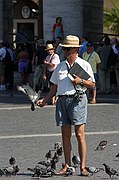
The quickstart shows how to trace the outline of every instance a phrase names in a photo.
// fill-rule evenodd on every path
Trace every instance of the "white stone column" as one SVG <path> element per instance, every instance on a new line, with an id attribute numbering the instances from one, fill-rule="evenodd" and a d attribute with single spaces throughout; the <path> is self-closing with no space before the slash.
<path id="1" fill-rule="evenodd" d="M 1 24 L 0 29 L 0 40 L 3 40 L 3 0 L 0 0 L 0 26 Z"/>
<path id="2" fill-rule="evenodd" d="M 43 0 L 43 29 L 44 39 L 47 40 L 52 40 L 52 27 L 55 22 L 57 16 L 58 17 L 62 17 L 62 22 L 64 29 L 64 34 L 65 36 L 69 34 L 77 35 L 78 37 L 82 36 L 83 26 L 83 0 L 47 0 Z"/>

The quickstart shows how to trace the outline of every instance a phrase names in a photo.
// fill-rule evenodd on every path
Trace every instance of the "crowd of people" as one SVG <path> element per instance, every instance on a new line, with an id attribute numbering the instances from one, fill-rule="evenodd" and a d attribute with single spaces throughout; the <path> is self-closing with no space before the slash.
<path id="1" fill-rule="evenodd" d="M 85 131 L 85 126 L 87 119 L 87 102 L 94 104 L 96 103 L 96 93 L 105 94 L 109 94 L 116 91 L 118 89 L 119 91 L 119 43 L 117 38 L 109 38 L 108 36 L 104 36 L 101 41 L 99 47 L 95 46 L 95 43 L 86 37 L 82 37 L 80 38 L 74 35 L 67 35 L 64 39 L 64 31 L 61 22 L 62 18 L 58 17 L 52 31 L 53 33 L 53 41 L 48 40 L 45 43 L 43 39 L 36 40 L 35 44 L 34 49 L 30 47 L 28 43 L 24 44 L 21 43 L 17 44 L 17 48 L 14 52 L 10 46 L 9 42 L 0 42 L 0 91 L 14 88 L 14 67 L 20 75 L 21 79 L 21 85 L 28 84 L 37 92 L 40 90 L 43 92 L 48 92 L 44 98 L 37 101 L 36 104 L 41 107 L 45 106 L 52 98 L 52 105 L 56 104 L 56 122 L 57 126 L 61 126 L 62 140 L 64 153 L 64 157 L 65 161 L 64 165 L 59 172 L 55 173 L 59 175 L 65 174 L 69 166 L 71 166 L 71 152 L 72 148 L 71 141 L 71 126 L 74 125 L 75 133 L 77 141 L 78 147 L 78 151 L 80 158 L 80 171 L 82 176 L 88 176 L 88 173 L 86 169 L 86 148 Z M 83 71 L 88 73 L 89 77 L 87 80 L 74 74 L 71 80 L 68 75 L 72 67 L 76 62 L 83 70 Z M 31 83 L 29 77 L 30 73 L 33 73 L 33 78 Z"/>
<path id="2" fill-rule="evenodd" d="M 65 58 L 64 52 L 60 45 L 62 41 L 61 37 L 57 37 L 55 41 L 46 41 L 45 43 L 43 39 L 37 39 L 34 50 L 32 47 L 32 50 L 28 48 L 28 44 L 19 44 L 18 48 L 15 50 L 12 49 L 9 42 L 0 42 L 0 58 L 1 56 L 0 65 L 0 91 L 3 91 L 7 89 L 12 89 L 14 86 L 14 71 L 17 70 L 21 77 L 21 84 L 28 84 L 33 87 L 36 92 L 39 90 L 48 91 L 50 87 L 50 78 L 53 71 L 56 67 L 58 63 L 62 62 Z M 77 55 L 88 62 L 91 66 L 93 70 L 96 82 L 94 89 L 88 89 L 87 92 L 89 103 L 96 103 L 96 93 L 105 94 L 118 93 L 119 89 L 119 43 L 117 38 L 109 38 L 107 35 L 98 46 L 99 47 L 95 46 L 95 42 L 90 41 L 85 37 L 80 38 L 80 44 L 81 46 L 78 50 Z M 29 77 L 30 73 L 34 73 L 34 77 L 31 82 Z M 10 56 L 7 56 L 9 52 Z M 7 61 L 5 60 L 7 57 Z"/>

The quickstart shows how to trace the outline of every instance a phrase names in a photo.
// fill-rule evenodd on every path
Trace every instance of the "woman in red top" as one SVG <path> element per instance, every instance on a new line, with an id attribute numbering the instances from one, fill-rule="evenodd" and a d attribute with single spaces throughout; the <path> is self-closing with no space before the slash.
<path id="1" fill-rule="evenodd" d="M 52 29 L 53 34 L 53 38 L 55 42 L 56 40 L 57 39 L 55 38 L 60 37 L 62 40 L 64 36 L 64 32 L 62 22 L 62 18 L 61 17 L 57 17 L 56 20 L 56 22 L 53 26 L 53 31 Z"/>

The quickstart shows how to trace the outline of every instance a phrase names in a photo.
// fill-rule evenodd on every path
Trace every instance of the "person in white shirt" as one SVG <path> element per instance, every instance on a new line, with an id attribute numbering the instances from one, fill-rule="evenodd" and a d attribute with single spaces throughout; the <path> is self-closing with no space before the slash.
<path id="1" fill-rule="evenodd" d="M 55 53 L 55 49 L 52 44 L 47 44 L 45 51 L 46 50 L 48 54 L 48 55 L 44 61 L 44 67 L 43 76 L 43 80 L 48 82 L 49 86 L 49 88 L 52 84 L 50 81 L 51 76 L 53 72 L 57 66 L 60 62 L 60 60 L 59 55 Z M 55 97 L 53 97 L 52 100 L 52 105 L 56 104 L 55 103 Z"/>
<path id="2" fill-rule="evenodd" d="M 45 105 L 51 97 L 53 97 L 56 93 L 58 97 L 58 99 L 56 103 L 56 122 L 57 126 L 61 126 L 62 138 L 62 139 L 64 154 L 65 161 L 64 166 L 60 171 L 55 174 L 60 175 L 66 174 L 68 167 L 71 166 L 71 150 L 72 152 L 71 143 L 71 126 L 74 125 L 76 138 L 77 138 L 78 148 L 80 159 L 80 171 L 82 176 L 88 176 L 88 171 L 84 168 L 86 167 L 85 163 L 86 159 L 86 146 L 85 135 L 84 130 L 87 118 L 87 97 L 85 93 L 86 89 L 89 88 L 93 88 L 95 84 L 95 81 L 92 69 L 89 63 L 82 59 L 77 56 L 78 52 L 79 44 L 79 38 L 76 36 L 72 35 L 68 35 L 63 43 L 60 44 L 64 51 L 66 59 L 59 64 L 57 66 L 52 75 L 50 80 L 53 84 L 48 94 L 44 98 L 37 101 L 37 105 L 41 107 L 45 106 Z M 74 74 L 74 80 L 71 80 L 68 76 L 69 69 L 72 67 L 75 62 L 79 64 L 89 75 L 89 79 L 87 80 L 83 79 L 79 77 Z M 77 88 L 75 87 L 79 87 L 79 89 Z"/>

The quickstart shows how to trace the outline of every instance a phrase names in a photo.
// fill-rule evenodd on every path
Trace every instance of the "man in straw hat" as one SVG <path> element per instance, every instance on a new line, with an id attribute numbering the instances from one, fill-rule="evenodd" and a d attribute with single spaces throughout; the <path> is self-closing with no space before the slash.
<path id="1" fill-rule="evenodd" d="M 38 104 L 41 108 L 42 107 L 46 104 L 49 99 L 50 98 L 56 94 L 59 97 L 56 104 L 56 120 L 57 126 L 61 126 L 62 138 L 64 152 L 65 164 L 63 168 L 56 174 L 60 175 L 65 174 L 68 168 L 71 164 L 71 125 L 74 125 L 75 129 L 75 132 L 78 143 L 78 148 L 80 159 L 80 171 L 82 176 L 88 176 L 88 172 L 85 168 L 86 154 L 86 143 L 85 138 L 84 127 L 86 123 L 87 115 L 87 97 L 85 93 L 86 89 L 89 88 L 93 88 L 95 84 L 95 81 L 92 69 L 89 63 L 82 59 L 78 57 L 77 52 L 78 52 L 79 44 L 79 38 L 75 36 L 69 35 L 65 39 L 64 43 L 59 44 L 63 49 L 65 54 L 66 60 L 61 62 L 56 68 L 52 75 L 51 80 L 53 84 L 48 94 L 43 99 L 39 100 L 38 99 L 37 106 Z M 68 77 L 68 73 L 70 69 L 75 64 L 73 63 L 77 63 L 88 73 L 89 77 L 87 80 L 83 79 L 79 77 L 74 74 L 72 80 Z M 79 86 L 79 89 L 75 88 Z"/>
<path id="2" fill-rule="evenodd" d="M 57 66 L 60 62 L 60 60 L 59 55 L 54 52 L 55 49 L 52 44 L 47 44 L 46 47 L 45 51 L 46 50 L 48 54 L 48 55 L 44 61 L 44 65 L 43 80 L 46 81 L 46 79 L 50 87 L 52 84 L 50 81 L 51 76 L 53 72 Z M 54 106 L 55 102 L 55 97 L 53 97 L 52 99 L 52 103 Z"/>

